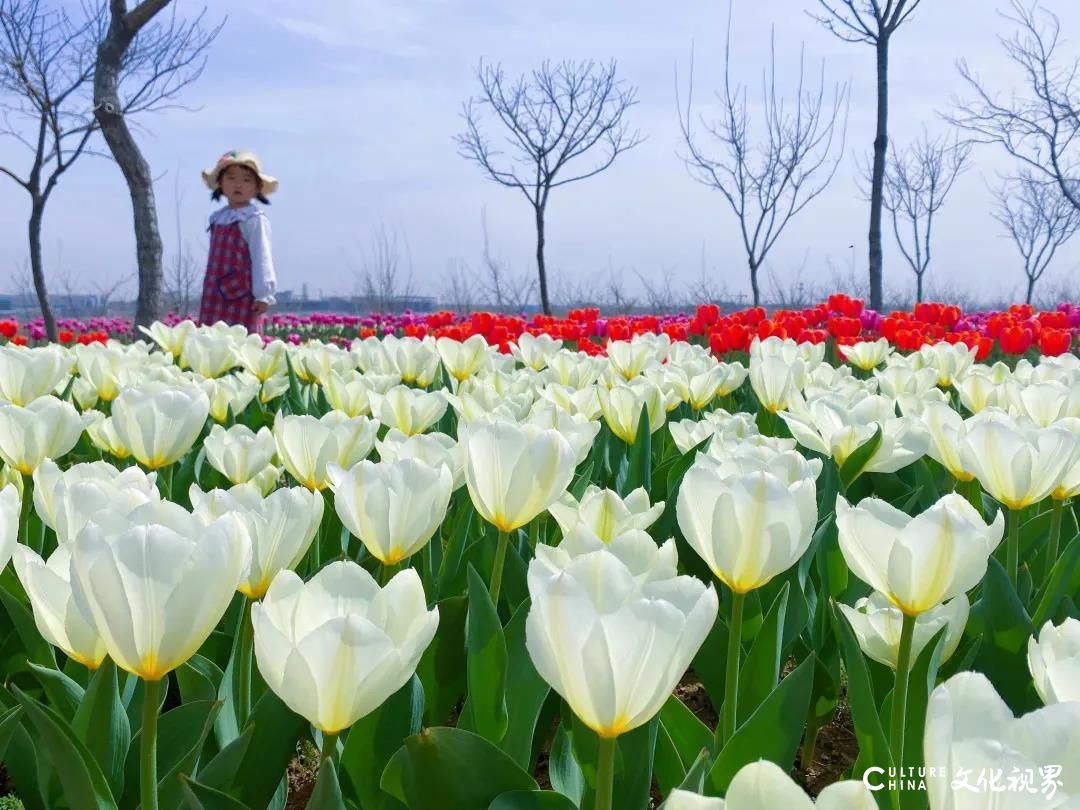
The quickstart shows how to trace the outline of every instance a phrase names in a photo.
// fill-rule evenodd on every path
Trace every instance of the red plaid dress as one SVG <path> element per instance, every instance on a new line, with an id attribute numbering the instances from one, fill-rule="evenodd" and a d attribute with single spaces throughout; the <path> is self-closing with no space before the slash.
<path id="1" fill-rule="evenodd" d="M 211 226 L 211 233 L 208 260 L 201 301 L 199 318 L 201 323 L 211 325 L 219 321 L 234 325 L 243 325 L 252 333 L 261 331 L 262 317 L 253 313 L 252 263 L 249 248 L 237 221 L 227 224 L 215 224 Z"/>

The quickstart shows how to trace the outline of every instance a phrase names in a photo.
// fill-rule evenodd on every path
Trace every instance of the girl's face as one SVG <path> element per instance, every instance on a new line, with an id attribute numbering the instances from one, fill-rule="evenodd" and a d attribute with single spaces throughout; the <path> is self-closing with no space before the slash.
<path id="1" fill-rule="evenodd" d="M 244 166 L 234 165 L 227 168 L 223 173 L 220 179 L 221 188 L 230 206 L 235 207 L 241 207 L 249 204 L 257 196 L 259 189 L 259 181 L 255 172 Z"/>

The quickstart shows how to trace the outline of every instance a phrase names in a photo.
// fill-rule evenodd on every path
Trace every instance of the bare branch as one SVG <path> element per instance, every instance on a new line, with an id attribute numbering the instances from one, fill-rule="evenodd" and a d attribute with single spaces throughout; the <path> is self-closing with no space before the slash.
<path id="1" fill-rule="evenodd" d="M 1036 2 L 1025 4 L 1018 0 L 1010 0 L 1010 12 L 1001 15 L 1017 27 L 1013 35 L 999 39 L 1006 55 L 1023 76 L 1026 92 L 1002 97 L 995 93 L 966 62 L 960 61 L 958 68 L 972 95 L 968 100 L 954 102 L 955 110 L 947 118 L 955 125 L 967 131 L 974 142 L 998 145 L 1032 172 L 1057 184 L 1061 194 L 1076 208 L 1080 207 L 1080 58 L 1059 59 L 1060 20 Z"/>
<path id="2" fill-rule="evenodd" d="M 600 65 L 591 61 L 551 63 L 546 61 L 529 75 L 510 83 L 500 67 L 480 64 L 476 74 L 482 90 L 463 104 L 464 131 L 454 137 L 461 155 L 478 166 L 490 179 L 506 187 L 517 189 L 528 199 L 535 212 L 537 232 L 537 261 L 541 303 L 546 314 L 551 312 L 544 260 L 544 216 L 552 188 L 583 180 L 609 169 L 618 155 L 640 144 L 643 139 L 638 130 L 630 130 L 624 116 L 636 102 L 636 88 L 628 87 L 616 79 L 616 62 Z M 485 112 L 505 131 L 501 146 L 495 146 L 482 130 Z"/>
<path id="3" fill-rule="evenodd" d="M 676 101 L 680 115 L 680 125 L 686 152 L 684 160 L 693 178 L 719 192 L 736 218 L 749 267 L 754 304 L 760 303 L 759 269 L 791 220 L 824 191 L 834 176 L 844 153 L 848 85 L 835 85 L 827 102 L 823 61 L 816 88 L 805 87 L 805 55 L 801 54 L 795 103 L 786 102 L 777 92 L 775 42 L 771 42 L 769 69 L 763 72 L 760 105 L 762 112 L 755 139 L 751 132 L 748 88 L 731 83 L 731 18 L 729 13 L 723 88 L 717 92 L 721 115 L 714 122 L 698 117 L 698 122 L 715 143 L 716 153 L 707 151 L 701 135 L 695 132 L 693 110 L 693 55 L 691 59 L 685 110 L 681 104 L 678 77 L 676 73 Z"/>
<path id="4" fill-rule="evenodd" d="M 1080 227 L 1080 210 L 1064 197 L 1057 183 L 1029 170 L 1025 170 L 1015 177 L 1007 178 L 995 192 L 996 204 L 993 214 L 1014 242 L 1023 260 L 1023 268 L 1027 281 L 1027 302 L 1031 302 L 1035 285 L 1043 276 L 1059 248 L 1072 238 Z"/>
<path id="5" fill-rule="evenodd" d="M 933 139 L 924 131 L 923 136 L 903 151 L 892 150 L 884 178 L 883 206 L 891 215 L 894 235 L 900 250 L 916 277 L 916 301 L 923 299 L 924 277 L 930 265 L 933 228 L 936 215 L 941 209 L 956 180 L 966 167 L 971 153 L 971 145 L 942 137 Z"/>

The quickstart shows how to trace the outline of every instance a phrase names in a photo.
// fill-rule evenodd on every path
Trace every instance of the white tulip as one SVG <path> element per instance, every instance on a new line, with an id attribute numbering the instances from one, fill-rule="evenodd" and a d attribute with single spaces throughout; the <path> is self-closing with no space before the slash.
<path id="1" fill-rule="evenodd" d="M 665 502 L 661 501 L 651 506 L 648 494 L 644 488 L 640 487 L 628 494 L 625 499 L 612 490 L 590 485 L 585 491 L 579 503 L 571 493 L 566 493 L 548 508 L 565 536 L 581 523 L 602 539 L 606 541 L 632 530 L 646 530 L 663 514 Z"/>
<path id="2" fill-rule="evenodd" d="M 374 463 L 365 459 L 347 471 L 332 466 L 335 509 L 344 526 L 363 543 L 368 552 L 384 565 L 394 565 L 420 551 L 438 529 L 445 517 L 453 489 L 453 477 L 445 465 L 433 466 L 415 458 L 404 458 L 398 461 Z"/>
<path id="3" fill-rule="evenodd" d="M 109 655 L 119 667 L 148 681 L 158 681 L 190 658 L 213 632 L 228 606 L 248 564 L 251 551 L 249 536 L 238 516 L 229 514 L 208 525 L 176 504 L 160 500 L 139 506 L 128 514 L 101 513 L 81 531 L 71 546 L 71 579 L 75 598 L 102 637 Z"/>
<path id="4" fill-rule="evenodd" d="M 97 669 L 106 655 L 105 644 L 88 615 L 83 612 L 73 597 L 70 567 L 71 547 L 60 545 L 50 556 L 47 562 L 29 548 L 20 544 L 15 548 L 13 560 L 15 571 L 30 601 L 37 630 L 47 642 L 63 651 L 67 656 L 90 669 Z"/>
<path id="5" fill-rule="evenodd" d="M 37 399 L 47 395 L 69 378 L 73 364 L 73 357 L 67 351 L 55 346 L 28 348 L 4 345 L 0 349 L 0 398 L 17 406 L 25 407 Z"/>
<path id="6" fill-rule="evenodd" d="M 421 391 L 401 385 L 391 389 L 384 394 L 370 393 L 369 399 L 373 416 L 384 425 L 391 428 L 396 428 L 407 435 L 415 435 L 424 432 L 434 425 L 443 416 L 448 404 L 446 396 L 441 390 L 429 392 Z"/>
<path id="7" fill-rule="evenodd" d="M 529 565 L 528 582 L 531 604 L 526 621 L 526 646 L 536 670 L 569 705 L 582 722 L 603 738 L 615 738 L 648 722 L 658 712 L 686 670 L 715 622 L 719 603 L 714 589 L 687 575 L 639 584 L 625 562 L 605 548 L 573 558 L 565 568 L 554 568 L 537 559 Z"/>
<path id="8" fill-rule="evenodd" d="M 113 403 L 111 421 L 119 440 L 138 461 L 150 469 L 159 469 L 180 460 L 192 447 L 202 431 L 208 416 L 210 404 L 207 395 L 201 390 L 192 386 L 175 387 L 160 383 L 149 383 L 139 388 L 125 388 Z"/>
<path id="9" fill-rule="evenodd" d="M 465 483 L 462 457 L 457 440 L 448 435 L 435 432 L 408 436 L 392 427 L 383 438 L 375 443 L 380 460 L 384 462 L 393 462 L 408 458 L 418 459 L 433 467 L 444 466 L 451 474 L 455 491 Z"/>
<path id="10" fill-rule="evenodd" d="M 25 475 L 31 475 L 45 459 L 55 459 L 65 455 L 74 447 L 85 427 L 99 417 L 79 414 L 71 404 L 52 396 L 40 396 L 24 407 L 10 403 L 0 403 L 0 456 L 7 464 Z"/>
<path id="11" fill-rule="evenodd" d="M 227 429 L 215 423 L 204 442 L 207 461 L 233 484 L 246 483 L 260 474 L 271 464 L 276 452 L 276 444 L 272 433 L 265 425 L 256 433 L 246 426 L 238 424 Z"/>
<path id="12" fill-rule="evenodd" d="M 875 591 L 870 596 L 858 599 L 853 608 L 843 604 L 837 605 L 849 622 L 863 652 L 872 659 L 894 670 L 897 669 L 904 614 L 892 604 L 887 597 Z M 966 594 L 961 595 L 918 615 L 914 627 L 909 663 L 909 671 L 928 643 L 942 628 L 946 626 L 945 643 L 940 659 L 942 663 L 948 660 L 959 645 L 969 614 L 970 605 Z"/>
<path id="13" fill-rule="evenodd" d="M 484 419 L 459 428 L 459 440 L 463 451 L 466 484 L 473 504 L 482 517 L 505 533 L 523 526 L 549 507 L 567 490 L 575 471 L 575 451 L 560 432 L 531 425 L 520 425 L 493 419 Z"/>
<path id="14" fill-rule="evenodd" d="M 349 560 L 324 566 L 307 584 L 291 571 L 278 573 L 262 602 L 252 605 L 255 654 L 259 671 L 269 686 L 288 706 L 325 733 L 338 733 L 379 707 L 411 678 L 425 649 L 432 641 L 439 623 L 438 607 L 428 611 L 421 581 L 413 568 L 397 573 L 381 590 L 368 572 Z"/>
<path id="15" fill-rule="evenodd" d="M 378 426 L 375 420 L 364 417 L 349 418 L 339 411 L 331 411 L 319 418 L 308 415 L 277 415 L 273 429 L 279 459 L 296 481 L 311 490 L 322 490 L 329 486 L 328 465 L 334 464 L 347 469 L 367 457 L 373 448 Z"/>
<path id="16" fill-rule="evenodd" d="M 929 699 L 923 746 L 930 810 L 978 810 L 1054 808 L 1073 810 L 1080 806 L 1080 769 L 1074 766 L 1080 761 L 1080 703 L 1058 703 L 1016 718 L 984 674 L 963 671 L 936 688 Z M 1001 785 L 1011 775 L 1029 773 L 1035 777 L 1034 793 L 1023 791 L 1000 792 L 976 786 L 980 774 L 1002 773 Z M 1056 767 L 1056 777 L 1046 770 Z"/>
<path id="17" fill-rule="evenodd" d="M 999 512 L 989 527 L 977 511 L 960 495 L 949 493 L 927 510 L 913 517 L 877 498 L 865 498 L 854 508 L 840 495 L 836 500 L 836 520 L 840 549 L 853 574 L 886 596 L 892 604 L 909 616 L 916 616 L 974 588 L 985 575 L 988 559 L 1001 540 L 1004 528 L 1003 514 Z"/>
<path id="18" fill-rule="evenodd" d="M 1050 620 L 1039 631 L 1038 638 L 1032 636 L 1028 641 L 1028 662 L 1036 690 L 1046 705 L 1071 701 L 1080 703 L 1080 621 L 1070 617 L 1056 627 Z"/>

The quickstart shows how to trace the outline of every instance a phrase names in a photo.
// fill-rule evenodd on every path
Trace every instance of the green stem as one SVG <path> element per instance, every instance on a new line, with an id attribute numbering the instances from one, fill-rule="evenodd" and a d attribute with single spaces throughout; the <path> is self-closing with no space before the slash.
<path id="1" fill-rule="evenodd" d="M 616 738 L 599 737 L 598 744 L 597 781 L 595 810 L 612 810 L 613 804 L 614 771 L 616 747 Z"/>
<path id="2" fill-rule="evenodd" d="M 28 546 L 33 547 L 29 535 L 29 526 L 34 507 L 33 490 L 33 477 L 20 473 L 16 473 L 22 477 L 22 497 L 18 533 L 18 538 Z M 33 548 L 39 554 L 43 553 L 41 548 Z"/>
<path id="3" fill-rule="evenodd" d="M 236 655 L 237 679 L 237 714 L 238 728 L 244 728 L 251 711 L 252 665 L 253 649 L 253 627 L 251 617 L 252 600 L 244 596 L 240 624 L 238 630 Z"/>
<path id="4" fill-rule="evenodd" d="M 324 766 L 328 761 L 332 762 L 336 762 L 336 745 L 338 733 L 323 732 L 322 736 L 323 738 L 320 760 L 320 767 Z"/>
<path id="5" fill-rule="evenodd" d="M 892 698 L 892 710 L 890 744 L 894 765 L 899 768 L 903 766 L 904 740 L 908 685 L 911 663 L 912 644 L 916 620 L 916 616 L 904 614 L 895 678 L 895 685 Z"/>
<path id="6" fill-rule="evenodd" d="M 1019 560 L 1019 548 L 1020 538 L 1019 534 L 1021 515 L 1021 510 L 1011 509 L 1008 514 L 1008 533 L 1006 553 L 1006 569 L 1011 583 L 1015 588 L 1018 582 Z"/>
<path id="7" fill-rule="evenodd" d="M 732 614 L 728 629 L 728 643 L 725 678 L 725 697 L 722 716 L 720 746 L 724 745 L 734 736 L 737 720 L 737 699 L 739 684 L 739 664 L 745 594 L 733 592 Z"/>
<path id="8" fill-rule="evenodd" d="M 380 588 L 384 588 L 399 569 L 401 563 L 397 563 L 393 564 L 380 564 L 379 584 Z"/>
<path id="9" fill-rule="evenodd" d="M 1043 581 L 1047 581 L 1058 558 L 1062 521 L 1065 501 L 1054 498 L 1052 502 L 1052 513 L 1047 545 Z"/>
<path id="10" fill-rule="evenodd" d="M 509 533 L 501 531 L 499 533 L 495 557 L 490 583 L 491 598 L 497 609 L 499 600 L 507 550 L 509 539 Z"/>
<path id="11" fill-rule="evenodd" d="M 162 681 L 143 681 L 144 685 L 140 758 L 140 794 L 142 810 L 158 810 L 157 746 L 158 718 Z"/>

